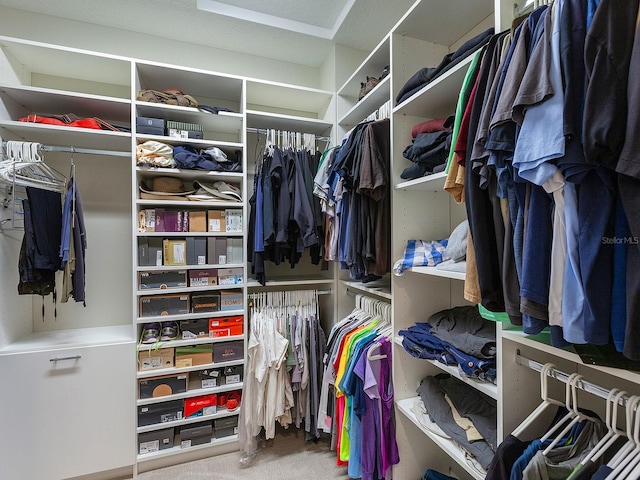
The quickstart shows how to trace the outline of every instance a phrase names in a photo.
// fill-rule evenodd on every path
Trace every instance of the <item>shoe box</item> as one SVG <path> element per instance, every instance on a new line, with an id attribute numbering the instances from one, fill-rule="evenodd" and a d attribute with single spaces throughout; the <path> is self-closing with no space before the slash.
<path id="1" fill-rule="evenodd" d="M 207 231 L 207 223 L 206 219 L 207 217 L 206 210 L 189 210 L 189 232 L 203 233 Z"/>
<path id="2" fill-rule="evenodd" d="M 228 385 L 242 382 L 243 376 L 243 365 L 235 365 L 231 366 L 224 367 L 223 377 L 222 377 L 225 385 Z"/>
<path id="3" fill-rule="evenodd" d="M 213 344 L 213 361 L 216 363 L 226 362 L 243 359 L 244 353 L 244 341 L 231 341 L 229 342 L 225 342 Z"/>
<path id="4" fill-rule="evenodd" d="M 227 258 L 227 244 L 229 239 L 222 237 L 209 237 L 207 240 L 207 252 L 208 260 L 210 264 L 216 264 L 223 265 L 231 262 L 231 260 Z"/>
<path id="5" fill-rule="evenodd" d="M 184 412 L 185 418 L 189 418 L 209 415 L 217 413 L 217 396 L 214 392 L 213 394 L 206 395 L 190 398 L 184 400 Z"/>
<path id="6" fill-rule="evenodd" d="M 231 316 L 229 317 L 223 317 L 211 318 L 209 321 L 209 327 L 210 335 L 214 338 L 229 336 L 243 335 L 244 316 Z"/>
<path id="7" fill-rule="evenodd" d="M 203 139 L 203 125 L 169 120 L 166 123 L 166 135 L 172 138 L 187 139 Z"/>
<path id="8" fill-rule="evenodd" d="M 213 362 L 212 355 L 212 348 L 210 344 L 206 344 L 202 345 L 193 345 L 177 347 L 175 349 L 175 364 L 176 368 L 182 368 L 210 364 Z"/>
<path id="9" fill-rule="evenodd" d="M 189 314 L 189 295 L 183 294 L 164 294 L 166 295 L 145 296 L 141 296 L 139 300 L 139 316 L 144 317 L 165 316 L 170 315 Z"/>
<path id="10" fill-rule="evenodd" d="M 164 136 L 165 134 L 165 121 L 164 119 L 145 117 L 136 117 L 136 131 L 138 134 L 142 134 Z"/>
<path id="11" fill-rule="evenodd" d="M 215 368 L 213 369 L 205 369 L 193 373 L 198 375 L 198 379 L 202 388 L 211 388 L 216 387 L 222 385 L 224 370 L 220 368 Z"/>
<path id="12" fill-rule="evenodd" d="M 161 238 L 147 237 L 142 237 L 138 239 L 138 266 L 163 266 L 163 247 Z"/>
<path id="13" fill-rule="evenodd" d="M 195 269 L 189 271 L 189 287 L 202 286 L 214 286 L 218 284 L 218 269 Z"/>
<path id="14" fill-rule="evenodd" d="M 181 270 L 179 271 L 167 271 L 145 272 L 139 272 L 139 286 L 140 290 L 151 289 L 161 289 L 185 287 L 187 286 L 187 270 Z"/>
<path id="15" fill-rule="evenodd" d="M 208 222 L 208 232 L 226 232 L 226 215 L 224 210 L 208 210 L 207 214 Z M 225 249 L 225 255 L 226 253 L 226 247 Z"/>
<path id="16" fill-rule="evenodd" d="M 171 448 L 174 446 L 174 428 L 169 428 L 138 434 L 138 440 L 139 454 L 142 455 L 152 453 Z"/>
<path id="17" fill-rule="evenodd" d="M 222 286 L 230 286 L 241 285 L 243 282 L 243 278 L 244 272 L 243 268 L 239 267 L 240 268 L 226 268 L 218 270 L 218 284 Z M 229 258 L 227 254 L 227 261 Z"/>
<path id="18" fill-rule="evenodd" d="M 171 401 L 148 405 L 138 406 L 138 426 L 144 426 L 157 424 L 180 420 L 183 419 L 183 400 L 174 400 Z"/>
<path id="19" fill-rule="evenodd" d="M 211 442 L 212 438 L 213 430 L 211 422 L 207 422 L 180 427 L 180 442 L 181 448 L 186 448 Z"/>
<path id="20" fill-rule="evenodd" d="M 185 393 L 188 389 L 188 374 L 179 374 L 177 375 L 169 375 L 139 380 L 139 399 L 154 398 L 181 393 Z"/>
<path id="21" fill-rule="evenodd" d="M 196 294 L 192 294 L 191 301 L 192 313 L 211 312 L 216 312 L 220 310 L 221 301 L 221 297 L 220 293 L 216 292 L 206 292 L 208 293 Z"/>
<path id="22" fill-rule="evenodd" d="M 179 328 L 182 333 L 182 339 L 206 338 L 210 336 L 209 329 L 209 319 L 190 319 L 186 320 L 182 320 L 178 322 Z"/>
<path id="23" fill-rule="evenodd" d="M 243 309 L 243 296 L 241 291 L 237 290 L 230 290 L 226 291 L 220 291 L 220 311 L 232 311 L 239 310 Z"/>
<path id="24" fill-rule="evenodd" d="M 159 369 L 170 368 L 174 366 L 174 362 L 175 348 L 162 348 L 155 350 L 147 350 L 138 352 L 138 367 L 139 371 L 145 371 Z"/>
<path id="25" fill-rule="evenodd" d="M 207 239 L 203 237 L 187 237 L 185 241 L 186 243 L 186 265 L 203 265 L 207 263 Z"/>
<path id="26" fill-rule="evenodd" d="M 238 432 L 238 416 L 231 416 L 214 420 L 214 430 L 215 438 L 220 438 L 237 434 Z"/>

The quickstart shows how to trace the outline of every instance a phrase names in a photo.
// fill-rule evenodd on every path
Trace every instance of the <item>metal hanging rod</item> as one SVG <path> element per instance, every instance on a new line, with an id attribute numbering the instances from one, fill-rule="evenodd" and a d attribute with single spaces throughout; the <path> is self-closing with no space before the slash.
<path id="1" fill-rule="evenodd" d="M 79 148 L 71 146 L 52 146 L 48 145 L 38 144 L 40 150 L 48 152 L 52 152 L 75 153 L 79 154 L 102 155 L 117 156 L 130 157 L 132 152 L 124 151 L 107 150 L 93 149 Z M 6 142 L 2 141 L 2 147 L 6 147 Z"/>
<path id="2" fill-rule="evenodd" d="M 266 293 L 271 293 L 273 292 L 266 291 L 264 292 L 259 292 L 249 293 L 248 296 L 250 299 L 254 299 L 261 295 L 265 294 Z M 319 295 L 326 295 L 334 293 L 330 290 L 319 290 L 315 292 Z M 299 291 L 301 290 L 280 290 L 276 292 L 292 292 Z"/>
<path id="3" fill-rule="evenodd" d="M 251 128 L 249 127 L 245 129 L 247 132 L 252 133 L 267 134 L 267 133 L 269 129 Z M 332 141 L 331 137 L 321 136 L 313 134 L 309 135 L 314 135 L 316 140 L 324 141 L 326 142 L 330 142 Z M 287 131 L 285 130 L 272 129 L 270 130 L 283 131 Z M 302 133 L 304 134 L 306 132 L 293 132 L 292 130 L 292 133 Z"/>
<path id="4" fill-rule="evenodd" d="M 576 385 L 577 388 L 606 400 L 611 390 L 588 381 L 581 379 Z M 527 367 L 541 373 L 544 364 L 522 356 L 518 350 L 516 357 L 516 362 L 521 365 Z M 555 368 L 553 368 L 548 371 L 548 376 L 567 384 L 570 375 Z M 620 406 L 626 406 L 629 396 L 624 394 L 620 399 Z"/>

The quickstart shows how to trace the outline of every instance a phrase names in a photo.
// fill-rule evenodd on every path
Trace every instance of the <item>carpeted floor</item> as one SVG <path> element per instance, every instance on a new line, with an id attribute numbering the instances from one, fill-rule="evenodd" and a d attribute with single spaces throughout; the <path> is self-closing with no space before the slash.
<path id="1" fill-rule="evenodd" d="M 307 479 L 328 480 L 345 480 L 349 478 L 345 467 L 336 467 L 336 453 L 330 450 L 328 441 L 304 442 L 304 433 L 294 429 L 285 431 L 279 430 L 274 440 L 261 448 L 249 466 L 241 466 L 240 461 L 240 454 L 235 452 L 143 473 L 137 476 L 138 480 L 263 480 L 267 479 L 288 480 L 303 480 Z"/>

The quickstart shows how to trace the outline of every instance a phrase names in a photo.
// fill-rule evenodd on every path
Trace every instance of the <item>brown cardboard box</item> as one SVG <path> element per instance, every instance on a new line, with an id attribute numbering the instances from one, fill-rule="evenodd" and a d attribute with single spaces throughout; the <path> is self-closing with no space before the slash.
<path id="1" fill-rule="evenodd" d="M 208 232 L 226 232 L 226 218 L 224 210 L 208 210 Z"/>
<path id="2" fill-rule="evenodd" d="M 138 371 L 145 371 L 159 369 L 170 368 L 174 366 L 174 356 L 175 352 L 174 348 L 163 348 L 156 350 L 145 350 L 138 352 Z"/>
<path id="3" fill-rule="evenodd" d="M 207 232 L 207 215 L 206 211 L 189 211 L 189 232 Z"/>
<path id="4" fill-rule="evenodd" d="M 166 265 L 186 265 L 187 263 L 186 240 L 182 239 L 163 239 L 164 263 Z"/>
<path id="5" fill-rule="evenodd" d="M 211 364 L 213 360 L 213 354 L 211 344 L 206 344 L 204 345 L 193 345 L 176 348 L 175 364 L 176 368 L 181 368 L 202 365 Z"/>

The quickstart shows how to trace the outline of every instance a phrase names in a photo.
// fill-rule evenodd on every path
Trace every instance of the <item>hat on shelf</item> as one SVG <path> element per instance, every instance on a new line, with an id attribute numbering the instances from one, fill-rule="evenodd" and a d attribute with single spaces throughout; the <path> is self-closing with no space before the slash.
<path id="1" fill-rule="evenodd" d="M 194 186 L 198 190 L 193 194 L 189 195 L 189 199 L 197 201 L 220 201 L 241 202 L 242 200 L 241 190 L 236 186 L 222 181 L 218 181 L 212 184 L 208 184 L 200 181 L 195 181 Z"/>
<path id="2" fill-rule="evenodd" d="M 172 200 L 181 200 L 186 199 L 186 195 L 195 193 L 195 190 L 186 190 L 183 181 L 178 178 L 166 176 L 159 176 L 153 178 L 150 183 L 150 187 L 144 180 L 139 183 L 140 195 L 141 199 L 154 199 L 159 200 L 163 199 Z"/>

